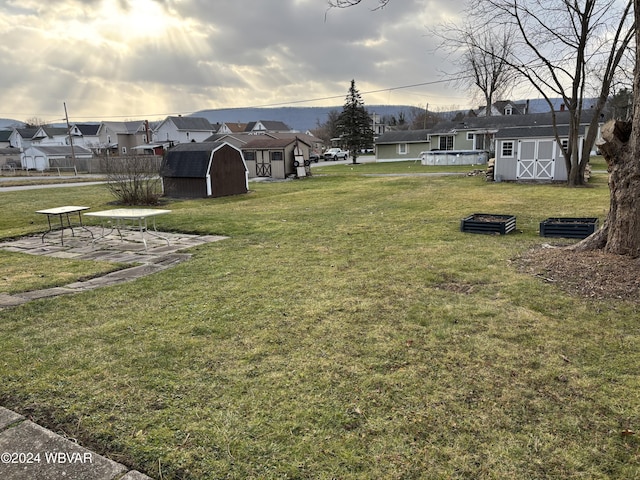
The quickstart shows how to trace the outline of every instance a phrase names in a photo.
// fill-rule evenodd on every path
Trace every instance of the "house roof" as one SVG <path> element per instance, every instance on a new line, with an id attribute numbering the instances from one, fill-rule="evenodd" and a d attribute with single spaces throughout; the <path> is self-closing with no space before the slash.
<path id="1" fill-rule="evenodd" d="M 527 127 L 517 127 L 501 129 L 496 133 L 495 137 L 503 139 L 508 138 L 521 138 L 542 137 L 547 138 L 556 136 L 552 126 L 529 126 Z M 558 136 L 563 137 L 568 136 L 569 132 L 569 126 L 565 125 L 560 125 L 558 128 Z"/>
<path id="2" fill-rule="evenodd" d="M 86 124 L 76 123 L 75 125 L 81 133 L 82 135 L 89 136 L 96 136 L 100 127 L 100 124 Z"/>
<path id="3" fill-rule="evenodd" d="M 238 133 L 245 132 L 245 131 L 247 127 L 247 123 L 231 122 L 226 122 L 222 124 L 233 133 Z"/>
<path id="4" fill-rule="evenodd" d="M 10 137 L 12 133 L 12 130 L 0 130 L 0 142 L 8 142 Z"/>
<path id="5" fill-rule="evenodd" d="M 203 142 L 197 143 L 193 143 L 178 144 L 167 152 L 160 171 L 161 175 L 165 177 L 198 178 L 204 178 L 208 173 L 209 164 L 212 154 L 219 149 L 226 145 L 234 149 L 236 148 L 226 142 Z M 238 155 L 242 154 L 238 149 Z"/>
<path id="6" fill-rule="evenodd" d="M 307 145 L 307 146 L 311 146 L 306 142 L 295 137 L 285 138 L 274 138 L 263 135 L 259 135 L 256 139 L 251 141 L 247 143 L 243 146 L 243 150 L 257 150 L 278 149 L 282 149 L 298 141 Z"/>
<path id="7" fill-rule="evenodd" d="M 249 132 L 253 130 L 258 123 L 262 124 L 267 131 L 278 131 L 287 132 L 292 129 L 282 121 L 260 120 L 256 122 L 251 122 L 246 125 L 245 131 Z"/>
<path id="8" fill-rule="evenodd" d="M 46 136 L 50 137 L 66 135 L 68 133 L 67 129 L 63 127 L 59 127 L 41 126 L 34 135 L 34 138 L 42 138 Z M 40 135 L 37 137 L 35 135 Z"/>
<path id="9" fill-rule="evenodd" d="M 103 125 L 108 128 L 114 132 L 118 134 L 128 134 L 132 135 L 145 130 L 145 121 L 133 121 L 119 122 L 105 121 L 100 125 L 100 129 Z"/>
<path id="10" fill-rule="evenodd" d="M 517 115 L 510 115 L 473 117 L 469 117 L 459 121 L 455 121 L 441 122 L 427 132 L 432 135 L 453 134 L 459 131 L 484 130 L 492 129 L 497 130 L 513 127 L 542 126 L 553 126 L 552 113 L 543 113 L 541 114 Z M 556 121 L 557 125 L 568 125 L 570 116 L 568 111 L 556 112 Z M 581 124 L 588 125 L 593 117 L 593 110 L 584 110 L 582 116 Z"/>
<path id="11" fill-rule="evenodd" d="M 73 147 L 69 146 L 49 146 L 35 145 L 28 148 L 32 149 L 37 150 L 49 157 L 67 157 L 72 156 L 72 152 L 77 156 L 93 156 L 92 152 L 84 147 L 78 146 Z"/>
<path id="12" fill-rule="evenodd" d="M 35 135 L 39 128 L 35 127 L 27 127 L 23 128 L 18 128 L 14 130 L 24 139 L 31 139 Z"/>
<path id="13" fill-rule="evenodd" d="M 427 142 L 427 137 L 430 131 L 431 130 L 406 130 L 402 131 L 388 131 L 378 137 L 375 141 L 376 144 L 385 144 L 408 143 L 422 143 Z"/>
<path id="14" fill-rule="evenodd" d="M 168 117 L 174 124 L 178 130 L 199 131 L 213 131 L 214 129 L 210 122 L 206 118 L 200 117 L 195 117 L 171 116 L 173 117 Z"/>

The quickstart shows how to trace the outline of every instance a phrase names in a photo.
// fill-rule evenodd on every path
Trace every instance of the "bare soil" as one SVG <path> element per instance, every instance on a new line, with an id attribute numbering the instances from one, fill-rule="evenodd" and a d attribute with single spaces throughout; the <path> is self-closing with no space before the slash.
<path id="1" fill-rule="evenodd" d="M 575 252 L 561 246 L 544 245 L 534 248 L 514 261 L 520 271 L 540 278 L 547 282 L 556 284 L 560 288 L 570 293 L 584 297 L 600 299 L 612 299 L 637 300 L 640 293 L 640 258 L 634 259 L 624 256 L 608 254 L 601 251 L 581 252 Z"/>

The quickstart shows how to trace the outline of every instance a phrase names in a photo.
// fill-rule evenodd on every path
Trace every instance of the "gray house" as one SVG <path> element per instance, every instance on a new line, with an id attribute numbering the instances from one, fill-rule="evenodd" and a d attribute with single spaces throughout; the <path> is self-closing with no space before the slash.
<path id="1" fill-rule="evenodd" d="M 375 145 L 376 161 L 380 162 L 403 161 L 417 161 L 421 159 L 421 153 L 425 151 L 431 150 L 431 140 L 429 136 L 430 130 L 407 130 L 403 131 L 388 131 L 378 137 L 375 141 Z"/>

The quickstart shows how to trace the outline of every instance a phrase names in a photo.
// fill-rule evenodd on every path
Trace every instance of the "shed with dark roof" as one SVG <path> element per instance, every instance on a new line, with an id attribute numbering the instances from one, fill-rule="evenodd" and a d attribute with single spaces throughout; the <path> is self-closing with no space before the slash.
<path id="1" fill-rule="evenodd" d="M 163 183 L 164 195 L 169 197 L 188 198 L 198 198 L 217 197 L 240 194 L 248 192 L 248 170 L 241 150 L 226 142 L 204 142 L 180 144 L 168 151 L 163 161 L 160 172 Z"/>

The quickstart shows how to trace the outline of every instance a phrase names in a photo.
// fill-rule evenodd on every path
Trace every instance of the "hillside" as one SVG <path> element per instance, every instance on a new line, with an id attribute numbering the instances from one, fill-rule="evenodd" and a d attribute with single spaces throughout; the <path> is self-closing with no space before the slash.
<path id="1" fill-rule="evenodd" d="M 331 107 L 288 107 L 266 108 L 247 108 L 202 110 L 194 113 L 190 116 L 207 118 L 211 123 L 235 122 L 244 123 L 261 120 L 267 120 L 282 121 L 292 129 L 303 132 L 315 128 L 326 121 L 328 113 L 332 110 L 342 111 L 342 106 L 335 106 Z M 398 116 L 403 111 L 406 117 L 410 119 L 410 113 L 415 107 L 405 105 L 375 106 L 364 105 L 370 113 L 375 113 L 381 116 L 392 115 Z"/>

